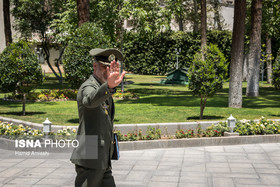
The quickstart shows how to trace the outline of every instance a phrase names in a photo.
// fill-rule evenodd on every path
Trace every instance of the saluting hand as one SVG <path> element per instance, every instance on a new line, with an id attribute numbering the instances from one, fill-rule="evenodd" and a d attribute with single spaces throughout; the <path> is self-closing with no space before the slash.
<path id="1" fill-rule="evenodd" d="M 114 88 L 118 86 L 121 82 L 125 74 L 125 70 L 120 76 L 119 69 L 119 63 L 114 61 L 111 62 L 110 67 L 107 67 L 107 83 L 109 88 Z"/>

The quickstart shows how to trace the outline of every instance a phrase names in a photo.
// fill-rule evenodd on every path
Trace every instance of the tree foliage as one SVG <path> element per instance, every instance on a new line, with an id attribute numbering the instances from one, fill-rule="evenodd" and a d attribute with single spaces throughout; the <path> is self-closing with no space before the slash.
<path id="1" fill-rule="evenodd" d="M 132 18 L 133 24 L 133 30 L 144 33 L 147 33 L 159 31 L 165 29 L 169 30 L 171 20 L 170 17 L 170 12 L 162 6 L 160 6 L 159 0 L 129 0 L 124 2 L 124 8 L 122 12 L 126 13 L 126 18 Z"/>
<path id="2" fill-rule="evenodd" d="M 194 93 L 192 94 L 197 95 L 201 98 L 200 109 L 200 119 L 204 118 L 203 117 L 203 112 L 206 105 L 206 102 L 208 98 L 213 96 L 218 90 L 222 89 L 224 80 L 226 80 L 228 72 L 228 64 L 229 64 L 224 56 L 220 51 L 216 45 L 210 44 L 206 49 L 203 54 L 200 52 L 196 53 L 194 57 L 193 63 L 192 63 L 188 72 L 189 82 L 189 88 Z M 203 55 L 204 53 L 205 60 L 203 60 Z"/>
<path id="3" fill-rule="evenodd" d="M 0 89 L 5 92 L 13 91 L 18 93 L 24 96 L 43 82 L 43 78 L 41 66 L 38 63 L 37 57 L 34 51 L 29 47 L 28 43 L 22 41 L 18 41 L 20 42 L 9 44 L 0 55 Z M 24 104 L 25 106 L 25 101 Z"/>
<path id="4" fill-rule="evenodd" d="M 56 65 L 59 71 L 60 75 L 58 75 L 51 65 L 50 60 L 50 53 L 49 48 L 51 44 L 55 44 L 50 36 L 51 35 L 46 34 L 50 31 L 50 24 L 52 20 L 56 18 L 58 12 L 65 10 L 63 8 L 64 0 L 30 0 L 26 1 L 20 0 L 12 0 L 13 4 L 12 14 L 14 17 L 15 28 L 21 35 L 20 37 L 25 39 L 25 40 L 37 38 L 41 44 L 40 47 L 43 48 L 45 60 L 46 60 L 48 65 L 54 74 L 62 84 L 62 75 L 58 62 Z"/>
<path id="5" fill-rule="evenodd" d="M 109 1 L 107 0 L 92 0 L 91 3 L 91 21 L 93 22 L 103 29 L 104 34 L 109 36 L 112 41 L 116 41 L 116 34 L 120 28 L 117 27 L 122 23 L 123 19 L 127 19 L 128 18 L 126 14 L 126 4 L 123 3 L 126 1 L 122 0 Z"/>
<path id="6" fill-rule="evenodd" d="M 63 60 L 64 70 L 66 78 L 70 84 L 72 88 L 77 88 L 92 74 L 93 70 L 92 58 L 89 54 L 89 51 L 94 48 L 108 48 L 113 46 L 109 43 L 109 38 L 105 36 L 102 30 L 94 24 L 89 22 L 85 23 L 74 32 L 70 38 L 70 39 L 64 53 Z"/>
<path id="7" fill-rule="evenodd" d="M 165 3 L 166 9 L 170 12 L 171 16 L 171 18 L 175 20 L 178 24 L 179 26 L 179 30 L 182 31 L 186 30 L 186 25 L 193 22 L 194 14 L 193 8 L 194 9 L 192 1 L 188 0 L 189 1 L 183 0 L 166 0 Z"/>
<path id="8" fill-rule="evenodd" d="M 272 86 L 273 84 L 275 88 L 280 90 L 280 48 L 278 54 L 278 55 L 276 59 L 273 67 L 272 80 Z"/>
<path id="9" fill-rule="evenodd" d="M 263 34 L 269 33 L 268 34 L 271 36 L 277 36 L 277 34 L 279 38 L 280 33 L 279 29 L 280 19 L 280 5 L 278 0 L 263 0 L 263 12 L 262 19 L 263 17 L 262 26 Z"/>
<path id="10" fill-rule="evenodd" d="M 14 16 L 15 20 L 15 28 L 21 33 L 22 37 L 26 38 L 30 38 L 31 37 L 33 33 L 38 33 L 41 37 L 45 37 L 46 33 L 46 31 L 48 31 L 49 24 L 51 20 L 55 18 L 56 14 L 57 13 L 61 11 L 63 3 L 63 0 L 31 0 L 27 1 L 17 0 L 12 0 L 13 4 L 12 15 Z"/>

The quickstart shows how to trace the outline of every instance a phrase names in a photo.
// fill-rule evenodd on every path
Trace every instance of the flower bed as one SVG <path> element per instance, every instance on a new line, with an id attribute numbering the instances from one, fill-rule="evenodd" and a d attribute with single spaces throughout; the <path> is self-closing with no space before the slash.
<path id="1" fill-rule="evenodd" d="M 122 93 L 122 92 L 118 90 L 113 96 L 114 99 L 120 99 L 124 100 L 131 99 L 138 99 L 139 97 L 134 93 L 130 92 L 126 92 Z"/>
<path id="2" fill-rule="evenodd" d="M 168 135 L 168 133 L 162 134 L 162 130 L 148 126 L 145 136 L 140 128 L 139 131 L 133 131 L 123 135 L 120 131 L 116 131 L 119 141 L 131 141 L 146 140 L 169 139 L 194 138 L 211 137 L 219 137 L 224 136 L 225 132 L 231 131 L 226 122 L 221 122 L 215 125 L 214 124 L 204 129 L 199 126 L 195 129 L 189 129 L 185 130 L 181 129 L 177 131 L 175 135 Z M 240 136 L 247 135 L 257 135 L 276 134 L 280 134 L 280 122 L 271 121 L 266 119 L 263 116 L 258 122 L 254 121 L 244 120 L 237 121 L 234 131 L 235 132 L 239 133 Z M 0 122 L 0 136 L 10 139 L 16 137 L 20 137 L 32 139 L 38 139 L 43 138 L 43 134 L 41 130 L 33 129 L 27 126 L 10 124 L 6 122 Z M 57 131 L 57 133 L 51 132 L 50 137 L 54 139 L 74 139 L 76 136 L 76 129 L 70 127 Z M 167 128 L 165 130 L 167 133 Z"/>
<path id="3" fill-rule="evenodd" d="M 246 120 L 245 119 L 238 121 L 234 130 L 236 132 L 240 134 L 241 135 L 256 135 L 275 134 L 280 134 L 280 122 L 277 122 L 265 119 L 266 118 L 262 117 L 261 118 L 258 122 Z"/>
<path id="4" fill-rule="evenodd" d="M 31 127 L 21 125 L 16 125 L 5 122 L 0 122 L 0 136 L 5 138 L 12 139 L 18 138 L 35 139 L 39 139 L 43 137 L 43 134 L 41 130 L 32 129 Z"/>
<path id="5" fill-rule="evenodd" d="M 34 129 L 28 126 L 19 125 L 15 125 L 11 123 L 3 122 L 0 121 L 0 137 L 11 139 L 23 138 L 26 139 L 40 139 L 44 137 L 44 135 L 42 131 L 40 130 Z M 57 133 L 52 132 L 49 134 L 50 138 L 55 139 L 72 139 L 76 137 L 76 129 L 68 128 L 66 128 L 62 130 L 58 130 Z"/>
<path id="6" fill-rule="evenodd" d="M 182 130 L 184 129 L 177 130 L 175 135 L 168 135 L 168 133 L 163 135 L 160 129 L 156 129 L 149 126 L 144 137 L 141 128 L 139 131 L 135 131 L 122 135 L 120 131 L 116 131 L 119 141 L 132 141 L 143 140 L 166 139 L 172 139 L 191 138 L 214 137 L 219 137 L 224 136 L 224 133 L 230 131 L 227 122 L 221 122 L 217 124 L 209 126 L 205 130 L 200 127 L 200 124 L 197 129 L 192 129 Z M 265 119 L 264 117 L 260 117 L 262 118 L 257 122 L 251 120 L 251 121 L 243 119 L 244 120 L 237 121 L 234 131 L 235 132 L 239 133 L 240 136 L 247 135 L 257 135 L 276 134 L 280 134 L 280 122 L 277 122 Z M 165 131 L 167 132 L 167 129 Z"/>
<path id="7" fill-rule="evenodd" d="M 72 100 L 76 100 L 77 96 L 78 90 L 66 89 L 50 89 L 46 90 L 42 90 L 41 92 L 32 92 L 27 95 L 27 100 L 32 101 L 39 101 L 37 102 L 44 101 L 61 101 Z M 113 95 L 114 99 L 138 99 L 138 97 L 135 93 L 129 92 L 121 93 L 121 91 L 118 91 Z M 22 96 L 18 94 L 11 94 L 13 95 L 4 96 L 4 100 L 8 100 L 15 101 L 23 99 L 21 98 Z"/>
<path id="8" fill-rule="evenodd" d="M 57 101 L 72 100 L 76 100 L 77 94 L 77 90 L 67 89 L 51 89 L 53 90 L 47 89 L 49 90 L 43 90 L 40 92 L 32 92 L 28 94 L 26 99 L 30 101 Z M 22 96 L 18 94 L 11 94 L 13 95 L 4 96 L 4 100 L 10 100 L 15 101 L 23 99 L 21 98 Z"/>

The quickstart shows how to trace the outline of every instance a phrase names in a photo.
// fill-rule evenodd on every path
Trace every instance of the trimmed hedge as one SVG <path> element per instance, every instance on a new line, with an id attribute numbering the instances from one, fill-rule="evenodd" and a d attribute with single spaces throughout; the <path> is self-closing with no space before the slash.
<path id="1" fill-rule="evenodd" d="M 171 32 L 158 33 L 156 34 L 143 36 L 138 33 L 129 32 L 125 34 L 124 41 L 125 69 L 127 71 L 132 72 L 138 74 L 159 75 L 163 75 L 175 69 L 176 65 L 176 57 L 175 48 L 181 48 L 181 52 L 178 57 L 179 63 L 179 67 L 188 67 L 193 60 L 194 55 L 200 48 L 201 43 L 200 39 L 200 35 L 196 35 L 192 33 L 188 33 L 180 31 L 175 32 L 173 31 Z M 207 34 L 207 41 L 209 45 L 209 43 L 216 44 L 223 54 L 225 55 L 226 59 L 230 59 L 231 45 L 231 32 L 227 31 L 209 31 Z"/>
<path id="2" fill-rule="evenodd" d="M 163 75 L 175 69 L 177 57 L 175 51 L 176 48 L 182 48 L 178 58 L 179 62 L 179 67 L 189 67 L 193 60 L 194 54 L 200 50 L 201 41 L 200 39 L 200 35 L 178 31 L 170 31 L 168 32 L 161 32 L 142 35 L 140 33 L 130 32 L 124 34 L 123 52 L 125 56 L 124 67 L 126 71 L 136 73 L 134 74 L 157 75 Z M 99 47 L 101 48 L 112 47 L 112 43 L 106 37 L 101 29 L 94 24 L 90 23 L 86 23 L 72 34 L 72 38 L 65 50 L 63 58 L 64 69 L 67 81 L 68 81 L 73 89 L 77 89 L 89 76 L 93 72 L 92 59 L 89 55 L 88 51 L 93 48 Z M 230 59 L 231 43 L 231 32 L 227 31 L 210 31 L 207 34 L 208 44 L 212 43 L 218 46 L 218 47 L 225 56 L 226 59 Z"/>

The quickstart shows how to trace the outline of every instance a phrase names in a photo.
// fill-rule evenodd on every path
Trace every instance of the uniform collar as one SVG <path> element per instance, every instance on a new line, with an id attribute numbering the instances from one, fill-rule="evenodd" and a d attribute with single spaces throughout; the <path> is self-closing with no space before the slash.
<path id="1" fill-rule="evenodd" d="M 90 80 L 93 81 L 97 82 L 99 85 L 100 87 L 102 84 L 102 83 L 98 78 L 97 76 L 96 78 L 96 76 L 92 74 L 90 77 Z"/>

